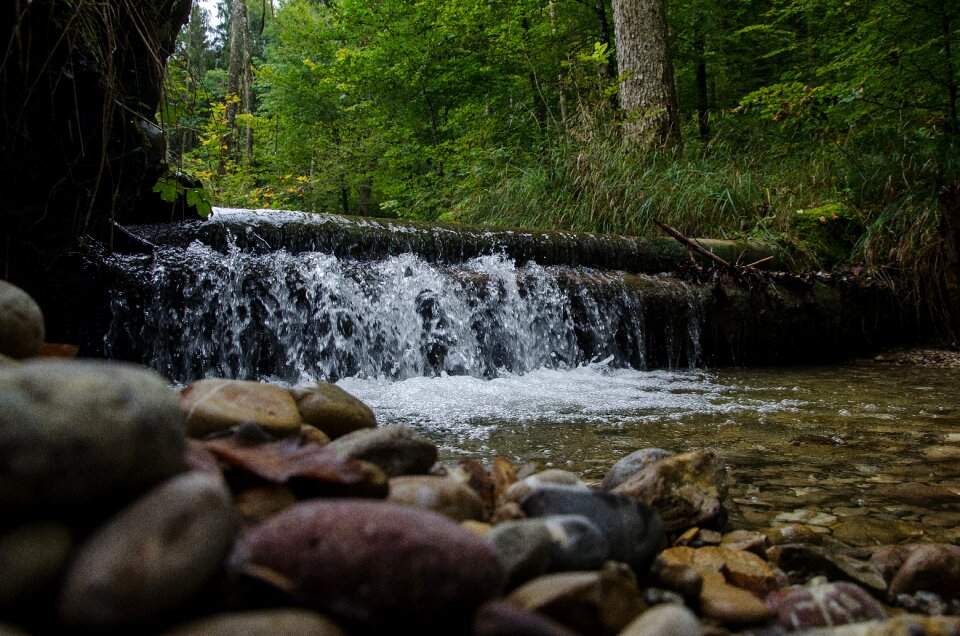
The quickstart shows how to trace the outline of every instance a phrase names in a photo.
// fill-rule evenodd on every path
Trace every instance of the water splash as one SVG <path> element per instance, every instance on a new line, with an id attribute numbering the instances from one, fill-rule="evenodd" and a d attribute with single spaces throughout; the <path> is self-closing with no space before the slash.
<path id="1" fill-rule="evenodd" d="M 615 367 L 695 366 L 699 358 L 700 292 L 676 280 L 562 266 L 543 266 L 531 261 L 521 265 L 502 255 L 484 255 L 455 264 L 437 265 L 409 253 L 370 261 L 340 257 L 324 252 L 248 251 L 231 242 L 223 252 L 195 240 L 185 248 L 159 247 L 151 257 L 115 256 L 112 264 L 139 281 L 139 288 L 116 289 L 111 327 L 104 340 L 107 356 L 141 360 L 179 383 L 210 376 L 295 382 L 309 378 L 333 381 L 350 376 L 396 380 L 449 375 L 491 379 L 505 373 L 522 374 L 538 369 L 571 369 L 607 358 Z"/>

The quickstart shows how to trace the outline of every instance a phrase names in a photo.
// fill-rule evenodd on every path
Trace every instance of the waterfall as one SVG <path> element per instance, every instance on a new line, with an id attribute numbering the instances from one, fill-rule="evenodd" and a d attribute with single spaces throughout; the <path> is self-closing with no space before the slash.
<path id="1" fill-rule="evenodd" d="M 520 259 L 494 244 L 473 254 L 460 252 L 458 258 L 437 258 L 399 249 L 370 249 L 371 258 L 341 253 L 315 244 L 287 249 L 274 237 L 269 249 L 251 233 L 230 226 L 216 241 L 178 240 L 156 245 L 150 254 L 114 254 L 107 261 L 124 282 L 112 291 L 111 322 L 103 343 L 106 356 L 145 362 L 178 383 L 209 376 L 294 382 L 310 378 L 334 381 L 347 377 L 399 380 L 421 376 L 466 375 L 490 379 L 505 371 L 518 375 L 542 368 L 568 369 L 603 360 L 616 367 L 694 367 L 700 356 L 703 291 L 666 276 L 630 274 L 578 265 L 540 264 L 534 259 Z"/>

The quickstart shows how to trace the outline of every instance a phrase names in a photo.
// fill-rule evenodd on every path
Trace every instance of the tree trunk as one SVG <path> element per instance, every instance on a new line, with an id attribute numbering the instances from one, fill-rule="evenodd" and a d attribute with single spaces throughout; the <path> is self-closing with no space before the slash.
<path id="1" fill-rule="evenodd" d="M 226 170 L 225 163 L 227 159 L 239 160 L 241 153 L 240 137 L 236 127 L 236 117 L 239 112 L 248 112 L 251 106 L 252 96 L 249 85 L 250 73 L 249 42 L 249 29 L 246 4 L 246 0 L 233 0 L 231 4 L 230 17 L 230 37 L 225 120 L 227 131 L 226 156 L 222 157 L 218 171 L 222 175 Z M 245 133 L 242 147 L 244 154 L 248 154 L 246 150 L 249 142 Z"/>
<path id="2" fill-rule="evenodd" d="M 151 189 L 166 167 L 164 138 L 154 119 L 160 101 L 164 67 L 180 29 L 190 15 L 191 0 L 145 0 L 119 3 L 34 0 L 2 3 L 0 25 L 0 46 L 6 53 L 0 69 L 0 190 L 4 195 L 3 212 L 0 216 L 0 259 L 4 276 L 33 295 L 45 313 L 48 340 L 83 343 L 82 328 L 91 311 L 106 311 L 83 260 L 98 240 L 109 244 L 113 221 L 134 222 L 143 215 L 142 201 L 152 197 Z"/>
<path id="3" fill-rule="evenodd" d="M 703 15 L 698 13 L 695 18 L 695 29 L 693 45 L 696 62 L 695 72 L 698 122 L 698 131 L 700 139 L 706 141 L 709 137 L 709 103 L 708 82 L 706 64 L 706 36 Z"/>
<path id="4" fill-rule="evenodd" d="M 624 136 L 629 143 L 650 147 L 681 143 L 677 100 L 671 56 L 669 51 L 665 4 L 664 0 L 613 0 L 614 27 L 617 50 L 619 73 L 623 78 L 620 85 L 621 108 L 625 111 Z"/>

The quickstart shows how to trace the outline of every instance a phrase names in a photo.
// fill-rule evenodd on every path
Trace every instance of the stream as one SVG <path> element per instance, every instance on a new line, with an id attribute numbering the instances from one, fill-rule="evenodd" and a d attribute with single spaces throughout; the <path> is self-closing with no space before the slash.
<path id="1" fill-rule="evenodd" d="M 571 470 L 596 483 L 616 460 L 637 449 L 654 446 L 676 451 L 702 447 L 716 449 L 730 469 L 731 523 L 744 528 L 798 521 L 838 537 L 855 528 L 854 544 L 893 543 L 925 535 L 947 541 L 960 531 L 960 370 L 874 363 L 738 368 L 745 362 L 846 359 L 898 335 L 899 315 L 887 313 L 887 297 L 870 287 L 820 282 L 747 286 L 717 280 L 702 285 L 668 273 L 662 245 L 628 237 L 488 231 L 297 213 L 217 209 L 208 222 L 139 227 L 139 249 L 111 254 L 102 265 L 112 281 L 110 317 L 103 336 L 104 356 L 146 363 L 180 386 L 206 376 L 265 381 L 288 385 L 321 380 L 337 383 L 372 406 L 381 424 L 407 424 L 439 443 L 443 460 L 505 456 L 517 463 Z"/>
<path id="2" fill-rule="evenodd" d="M 599 481 L 614 462 L 633 450 L 655 446 L 679 452 L 703 446 L 719 451 L 731 475 L 731 519 L 738 527 L 757 528 L 796 521 L 827 531 L 856 533 L 845 541 L 867 545 L 886 537 L 896 542 L 925 536 L 942 541 L 960 537 L 960 371 L 865 362 L 831 366 L 676 371 L 615 369 L 599 362 L 568 371 L 541 369 L 521 376 L 509 374 L 490 380 L 462 377 L 413 378 L 397 382 L 345 378 L 338 384 L 366 401 L 375 411 L 381 424 L 404 423 L 439 441 L 444 459 L 508 457 L 514 462 L 575 471 L 589 481 Z"/>

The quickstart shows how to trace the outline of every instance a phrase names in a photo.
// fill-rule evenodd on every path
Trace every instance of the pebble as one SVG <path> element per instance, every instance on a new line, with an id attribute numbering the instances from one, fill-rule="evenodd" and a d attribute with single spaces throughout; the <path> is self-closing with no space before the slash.
<path id="1" fill-rule="evenodd" d="M 438 512 L 458 522 L 468 520 L 484 521 L 486 515 L 486 509 L 479 496 L 468 486 L 450 477 L 427 475 L 409 475 L 390 478 L 388 500 L 399 504 L 418 507 Z"/>
<path id="2" fill-rule="evenodd" d="M 521 507 L 530 518 L 562 514 L 582 515 L 588 517 L 600 530 L 610 546 L 610 558 L 630 565 L 639 576 L 644 577 L 648 573 L 650 566 L 664 538 L 663 526 L 658 514 L 643 504 L 631 498 L 608 492 L 562 486 L 544 486 L 535 490 L 521 502 Z"/>
<path id="3" fill-rule="evenodd" d="M 550 469 L 529 476 L 512 484 L 505 492 L 505 500 L 515 502 L 520 502 L 537 489 L 546 486 L 565 486 L 585 491 L 589 490 L 587 484 L 581 480 L 579 476 L 571 472 L 558 469 Z"/>
<path id="4" fill-rule="evenodd" d="M 672 562 L 662 556 L 658 556 L 654 564 L 653 569 L 656 583 L 668 590 L 679 594 L 689 602 L 696 603 L 703 588 L 703 577 L 693 566 L 686 563 Z"/>
<path id="5" fill-rule="evenodd" d="M 185 468 L 185 442 L 183 422 L 176 395 L 159 374 L 135 365 L 94 361 L 50 361 L 42 359 L 0 369 L 0 489 L 0 504 L 9 516 L 11 508 L 53 509 L 64 506 L 77 510 L 132 495 Z"/>
<path id="6" fill-rule="evenodd" d="M 960 461 L 960 447 L 949 445 L 941 445 L 939 446 L 932 446 L 924 448 L 922 452 L 924 456 L 928 461 L 939 462 L 955 462 Z"/>
<path id="7" fill-rule="evenodd" d="M 192 472 L 169 479 L 145 494 L 100 527 L 81 545 L 72 560 L 59 594 L 58 613 L 61 624 L 68 628 L 101 631 L 119 630 L 165 615 L 181 605 L 202 589 L 220 569 L 234 537 L 235 525 L 230 494 L 222 480 L 207 474 Z"/>
<path id="8" fill-rule="evenodd" d="M 494 488 L 493 499 L 495 505 L 501 502 L 508 488 L 517 481 L 517 472 L 510 460 L 502 456 L 497 456 L 492 460 L 489 472 L 490 478 Z"/>
<path id="9" fill-rule="evenodd" d="M 600 486 L 605 490 L 612 490 L 632 477 L 651 464 L 661 459 L 675 455 L 673 451 L 657 448 L 643 448 L 635 451 L 622 458 L 613 465 L 606 474 Z"/>
<path id="10" fill-rule="evenodd" d="M 649 608 L 630 623 L 620 632 L 619 636 L 701 636 L 703 632 L 699 620 L 695 613 L 684 605 L 673 603 L 666 603 Z"/>
<path id="11" fill-rule="evenodd" d="M 268 433 L 281 436 L 297 433 L 301 424 L 300 414 L 295 401 L 288 391 L 280 387 L 259 382 L 218 379 L 204 379 L 185 387 L 181 392 L 181 407 L 186 417 L 188 435 L 198 438 L 228 430 L 236 426 L 248 423 L 254 423 Z"/>
<path id="12" fill-rule="evenodd" d="M 668 532 L 683 530 L 695 526 L 713 523 L 722 523 L 724 512 L 722 503 L 727 495 L 727 481 L 725 468 L 714 451 L 700 449 L 663 458 L 652 462 L 610 492 L 632 497 L 651 507 L 659 513 Z"/>
<path id="13" fill-rule="evenodd" d="M 875 598 L 862 588 L 850 582 L 841 581 L 837 582 L 790 588 L 773 593 L 767 597 L 767 604 L 781 627 L 789 631 L 803 630 L 820 627 L 841 625 L 886 618 L 886 612 L 883 607 Z"/>
<path id="14" fill-rule="evenodd" d="M 765 557 L 768 544 L 768 540 L 767 536 L 760 532 L 748 530 L 735 530 L 722 535 L 720 544 L 725 547 L 732 549 L 749 551 L 762 557 Z"/>
<path id="15" fill-rule="evenodd" d="M 44 318 L 38 305 L 32 297 L 20 288 L 0 279 L 0 354 L 16 359 L 23 359 L 40 355 L 43 348 L 45 333 Z"/>
<path id="16" fill-rule="evenodd" d="M 824 575 L 831 579 L 847 580 L 858 584 L 879 593 L 885 592 L 887 585 L 883 573 L 871 562 L 855 558 L 841 552 L 828 550 L 818 546 L 799 544 L 790 544 L 772 547 L 768 552 L 768 558 L 782 569 L 789 572 L 796 578 L 804 579 L 819 575 Z"/>
<path id="17" fill-rule="evenodd" d="M 297 503 L 252 529 L 238 541 L 230 558 L 231 569 L 238 574 L 268 581 L 312 607 L 344 619 L 362 622 L 370 628 L 436 626 L 467 620 L 476 607 L 500 592 L 504 575 L 498 557 L 488 542 L 437 513 L 387 502 L 344 499 L 328 500 L 315 499 Z"/>
<path id="18" fill-rule="evenodd" d="M 600 571 L 572 572 L 549 574 L 532 580 L 510 593 L 507 600 L 527 609 L 549 617 L 573 630 L 584 634 L 613 635 L 618 633 L 638 615 L 644 608 L 636 580 L 631 570 L 622 564 L 610 562 Z"/>
<path id="19" fill-rule="evenodd" d="M 922 590 L 936 593 L 948 597 L 960 597 L 960 547 L 947 544 L 919 544 L 907 557 L 890 582 L 889 595 L 910 594 Z"/>
<path id="20" fill-rule="evenodd" d="M 459 481 L 468 487 L 479 496 L 486 512 L 491 513 L 496 508 L 497 498 L 497 488 L 489 472 L 478 462 L 474 460 L 464 460 L 451 469 L 445 470 L 448 476 Z"/>
<path id="21" fill-rule="evenodd" d="M 493 526 L 485 536 L 499 557 L 507 576 L 507 588 L 511 589 L 523 583 L 546 573 L 550 566 L 553 539 L 550 531 L 542 519 L 526 519 L 525 520 L 509 521 Z"/>
<path id="22" fill-rule="evenodd" d="M 791 524 L 798 523 L 812 526 L 829 527 L 838 522 L 838 516 L 819 511 L 802 508 L 789 512 L 784 512 L 776 515 L 773 520 L 774 524 Z"/>
<path id="23" fill-rule="evenodd" d="M 293 492 L 287 487 L 280 485 L 263 485 L 249 488 L 237 493 L 234 498 L 234 507 L 242 521 L 248 524 L 255 524 L 263 521 L 284 509 L 298 502 Z"/>
<path id="24" fill-rule="evenodd" d="M 836 539 L 854 547 L 867 546 L 874 546 L 899 543 L 911 538 L 919 538 L 922 534 L 922 530 L 915 525 L 900 521 L 884 519 L 873 517 L 861 517 L 841 520 L 832 530 L 832 535 Z"/>
<path id="25" fill-rule="evenodd" d="M 542 522 L 549 532 L 551 537 L 550 570 L 557 571 L 588 570 L 599 569 L 610 556 L 610 545 L 599 526 L 588 517 L 581 515 L 552 515 L 542 518 Z"/>
<path id="26" fill-rule="evenodd" d="M 326 448 L 342 457 L 370 462 L 380 467 L 388 477 L 394 477 L 412 474 L 426 474 L 437 460 L 437 449 L 434 443 L 406 426 L 400 425 L 391 425 L 373 429 L 361 429 L 333 440 Z"/>
<path id="27" fill-rule="evenodd" d="M 203 445 L 221 462 L 230 468 L 231 476 L 239 473 L 276 485 L 285 485 L 301 498 L 322 496 L 385 497 L 388 491 L 387 477 L 380 468 L 370 463 L 342 457 L 331 451 L 328 447 L 310 443 L 302 443 L 295 435 L 268 442 L 248 442 L 241 435 L 234 435 L 206 440 Z"/>
<path id="28" fill-rule="evenodd" d="M 377 427 L 377 422 L 374 413 L 366 404 L 336 385 L 324 382 L 320 382 L 308 387 L 295 387 L 289 390 L 295 401 L 302 421 L 317 427 L 332 439 L 337 438 L 357 430 Z"/>
<path id="29" fill-rule="evenodd" d="M 710 571 L 721 573 L 726 582 L 763 596 L 779 587 L 777 575 L 765 560 L 750 552 L 714 546 L 706 546 L 701 548 L 675 547 L 663 551 L 660 556 L 668 563 L 681 563 L 691 566 L 702 575 Z"/>
<path id="30" fill-rule="evenodd" d="M 704 579 L 704 584 L 700 596 L 700 608 L 705 616 L 715 619 L 723 624 L 739 626 L 762 623 L 768 620 L 772 615 L 764 601 L 748 591 L 717 579 L 708 577 Z"/>
<path id="31" fill-rule="evenodd" d="M 787 524 L 763 529 L 759 531 L 766 537 L 768 543 L 773 546 L 778 545 L 794 543 L 817 544 L 822 543 L 822 534 L 818 528 L 804 524 L 789 523 Z"/>
<path id="32" fill-rule="evenodd" d="M 296 608 L 278 608 L 218 614 L 198 619 L 165 632 L 160 636 L 347 636 L 346 632 L 328 617 L 306 609 Z"/>

